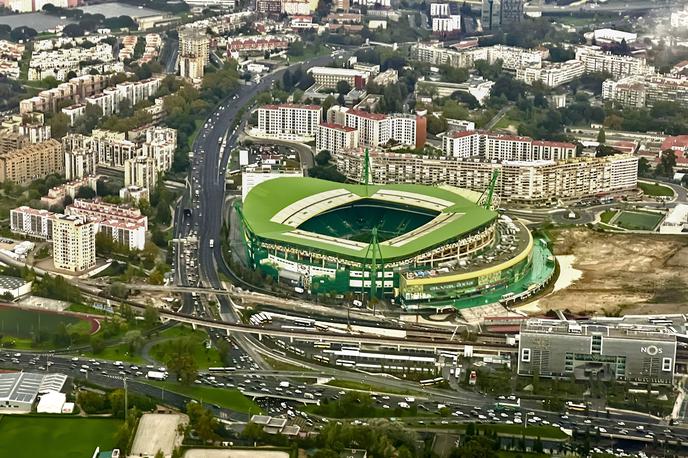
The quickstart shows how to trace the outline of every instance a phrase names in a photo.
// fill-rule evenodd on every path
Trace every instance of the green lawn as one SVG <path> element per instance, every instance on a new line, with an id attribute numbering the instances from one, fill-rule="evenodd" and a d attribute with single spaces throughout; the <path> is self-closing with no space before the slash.
<path id="1" fill-rule="evenodd" d="M 515 117 L 518 116 L 518 110 L 514 108 L 506 113 L 497 123 L 494 127 L 494 129 L 507 129 L 511 126 L 518 128 L 521 121 Z"/>
<path id="2" fill-rule="evenodd" d="M 657 196 L 672 197 L 674 194 L 672 189 L 666 186 L 661 185 L 656 183 L 652 184 L 653 183 L 638 182 L 638 187 L 642 190 L 645 195 L 652 196 Z"/>
<path id="3" fill-rule="evenodd" d="M 196 385 L 186 386 L 173 382 L 148 381 L 149 384 L 161 387 L 168 391 L 191 397 L 201 402 L 220 405 L 218 406 L 234 411 L 246 413 L 257 414 L 262 412 L 261 408 L 250 399 L 243 395 L 239 390 L 235 389 L 216 388 L 212 387 Z"/>
<path id="4" fill-rule="evenodd" d="M 114 361 L 121 361 L 136 364 L 143 364 L 147 362 L 142 357 L 137 354 L 129 354 L 129 345 L 125 343 L 121 343 L 116 345 L 106 347 L 102 352 L 95 354 L 92 352 L 84 352 L 83 357 L 103 359 Z"/>
<path id="5" fill-rule="evenodd" d="M 636 211 L 622 211 L 618 217 L 614 221 L 614 225 L 629 230 L 653 230 L 662 219 L 663 215 L 655 213 Z"/>
<path id="6" fill-rule="evenodd" d="M 84 320 L 74 316 L 57 313 L 23 309 L 16 307 L 8 306 L 4 306 L 0 308 L 0 334 L 7 336 L 17 337 L 23 339 L 30 339 L 39 329 L 43 332 L 50 334 L 54 334 L 61 323 L 67 326 L 68 331 L 84 334 L 90 333 L 90 323 Z"/>
<path id="7" fill-rule="evenodd" d="M 206 332 L 200 329 L 195 331 L 189 327 L 181 326 L 175 326 L 160 333 L 158 338 L 169 339 L 185 338 L 189 340 L 188 348 L 199 367 L 204 368 L 216 366 L 223 366 L 224 364 L 217 349 L 213 347 L 209 349 L 204 346 L 209 337 Z M 163 340 L 152 347 L 150 354 L 157 360 L 162 362 L 168 359 L 167 355 L 169 354 L 167 347 L 170 341 Z"/>
<path id="8" fill-rule="evenodd" d="M 601 221 L 606 224 L 608 224 L 613 217 L 617 214 L 617 211 L 609 210 L 605 210 L 600 216 Z"/>
<path id="9" fill-rule="evenodd" d="M 80 458 L 92 456 L 96 446 L 103 450 L 111 450 L 115 444 L 113 436 L 122 422 L 115 419 L 67 417 L 37 417 L 22 415 L 5 415 L 0 420 L 0 455 L 15 458 L 32 458 L 46 456 L 53 458 Z"/>

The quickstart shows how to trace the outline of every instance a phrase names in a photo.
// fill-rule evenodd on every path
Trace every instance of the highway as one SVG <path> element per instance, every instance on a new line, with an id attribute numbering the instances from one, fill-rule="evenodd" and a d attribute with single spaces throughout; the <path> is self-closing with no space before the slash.
<path id="1" fill-rule="evenodd" d="M 194 142 L 190 176 L 187 182 L 186 191 L 178 203 L 175 213 L 175 239 L 182 239 L 194 231 L 197 239 L 197 246 L 192 255 L 199 269 L 198 278 L 204 285 L 216 289 L 221 289 L 222 285 L 218 273 L 218 264 L 226 268 L 222 259 L 220 238 L 225 192 L 225 174 L 231 151 L 235 148 L 240 131 L 239 125 L 242 121 L 239 117 L 243 108 L 247 107 L 258 93 L 270 89 L 274 81 L 278 80 L 286 69 L 282 69 L 266 76 L 257 84 L 248 84 L 241 86 L 237 94 L 227 98 L 209 115 Z M 222 319 L 230 323 L 236 323 L 238 318 L 230 298 L 223 295 L 217 295 Z M 177 245 L 175 272 L 178 284 L 189 285 L 189 278 L 186 271 L 190 261 L 181 259 L 179 245 Z M 236 340 L 250 357 L 261 366 L 266 366 L 250 337 L 241 335 Z M 299 64 L 305 68 L 326 64 L 331 61 L 331 56 L 322 56 Z M 191 299 L 187 293 L 184 300 L 183 311 L 191 313 Z M 184 216 L 184 208 L 192 209 L 193 214 Z"/>

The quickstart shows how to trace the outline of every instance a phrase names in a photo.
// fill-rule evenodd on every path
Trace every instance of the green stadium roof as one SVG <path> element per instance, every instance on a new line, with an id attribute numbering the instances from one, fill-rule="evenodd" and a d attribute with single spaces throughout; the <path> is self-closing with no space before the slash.
<path id="1" fill-rule="evenodd" d="M 261 239 L 281 242 L 308 250 L 314 249 L 353 259 L 364 259 L 368 244 L 361 247 L 344 246 L 330 241 L 302 237 L 293 233 L 303 221 L 290 225 L 275 220 L 286 221 L 279 216 L 292 213 L 283 211 L 291 206 L 296 210 L 313 211 L 304 220 L 318 216 L 316 205 L 304 206 L 301 200 L 318 201 L 318 195 L 323 194 L 323 199 L 318 202 L 326 207 L 323 211 L 364 198 L 386 201 L 373 196 L 381 193 L 400 194 L 406 205 L 420 207 L 413 200 L 413 195 L 426 197 L 433 202 L 443 202 L 447 204 L 441 209 L 439 217 L 451 217 L 445 223 L 432 224 L 411 240 L 398 246 L 390 246 L 394 239 L 379 243 L 383 259 L 389 261 L 410 257 L 458 238 L 494 220 L 498 216 L 495 212 L 483 208 L 465 197 L 465 191 L 457 188 L 405 184 L 393 185 L 364 185 L 340 183 L 312 178 L 283 177 L 266 181 L 255 186 L 248 194 L 243 204 L 244 216 L 253 233 Z M 354 194 L 347 202 L 321 203 L 338 191 Z"/>

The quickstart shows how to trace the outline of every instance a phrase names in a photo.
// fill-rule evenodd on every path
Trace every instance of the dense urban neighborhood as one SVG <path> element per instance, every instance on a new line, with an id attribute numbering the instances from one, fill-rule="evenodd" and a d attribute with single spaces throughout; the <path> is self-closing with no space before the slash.
<path id="1" fill-rule="evenodd" d="M 688 33 L 688 3 L 683 0 L 182 0 L 0 0 L 0 457 L 296 458 L 688 457 Z"/>

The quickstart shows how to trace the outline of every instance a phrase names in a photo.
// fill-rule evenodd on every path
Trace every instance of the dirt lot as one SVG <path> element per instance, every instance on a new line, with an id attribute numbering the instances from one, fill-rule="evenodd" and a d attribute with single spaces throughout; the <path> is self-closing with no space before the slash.
<path id="1" fill-rule="evenodd" d="M 636 234 L 605 234 L 578 228 L 553 232 L 556 255 L 574 255 L 573 268 L 583 271 L 582 278 L 571 285 L 539 300 L 538 305 L 540 309 L 568 309 L 575 312 L 600 313 L 612 314 L 620 312 L 624 314 L 649 313 L 688 313 L 688 238 L 679 236 L 640 235 Z"/>

